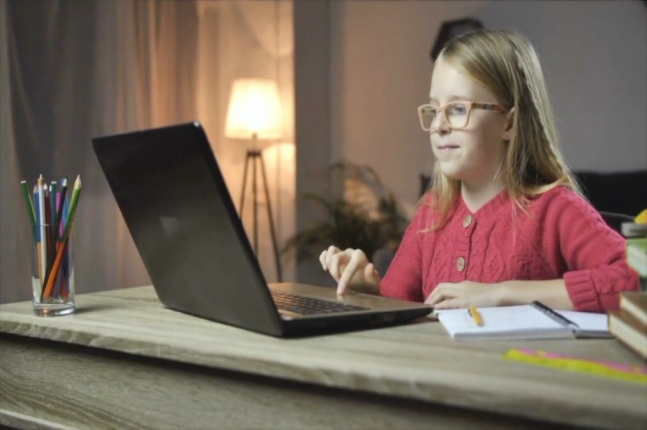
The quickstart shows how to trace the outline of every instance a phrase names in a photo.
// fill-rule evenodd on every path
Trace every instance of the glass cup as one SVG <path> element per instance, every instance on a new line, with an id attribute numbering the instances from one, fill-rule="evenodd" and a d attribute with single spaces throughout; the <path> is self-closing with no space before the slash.
<path id="1" fill-rule="evenodd" d="M 73 223 L 68 227 L 69 232 L 65 241 L 64 230 L 60 226 L 58 232 L 54 232 L 49 224 L 35 224 L 34 229 L 32 251 L 32 275 L 33 309 L 35 314 L 39 316 L 59 316 L 73 314 L 75 310 L 75 288 L 73 240 L 74 236 Z"/>

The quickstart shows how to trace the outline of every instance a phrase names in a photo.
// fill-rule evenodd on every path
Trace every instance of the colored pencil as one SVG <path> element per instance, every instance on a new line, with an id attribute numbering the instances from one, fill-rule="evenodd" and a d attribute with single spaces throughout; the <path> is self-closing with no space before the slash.
<path id="1" fill-rule="evenodd" d="M 38 192 L 39 218 L 39 223 L 38 227 L 40 232 L 40 255 L 41 259 L 40 264 L 42 275 L 41 282 L 43 283 L 42 287 L 44 287 L 45 277 L 47 273 L 46 270 L 47 254 L 46 256 L 47 245 L 46 241 L 45 220 L 45 213 L 44 190 L 44 180 L 41 174 L 37 180 Z"/>
<path id="2" fill-rule="evenodd" d="M 69 287 L 69 278 L 71 269 L 70 267 L 71 263 L 70 258 L 70 248 L 66 246 L 65 252 L 62 263 L 62 267 L 59 271 L 61 280 L 61 295 L 64 297 L 68 297 Z M 63 203 L 63 219 L 67 219 L 69 212 L 69 199 L 66 199 Z M 64 225 L 63 223 L 59 238 L 62 237 L 64 233 Z"/>
<path id="3" fill-rule="evenodd" d="M 66 200 L 67 184 L 67 178 L 62 178 L 61 184 L 60 199 L 58 203 L 57 218 L 57 225 L 61 225 L 63 227 L 57 228 L 57 239 L 63 234 L 64 221 L 63 214 L 63 207 Z"/>
<path id="4" fill-rule="evenodd" d="M 62 291 L 61 278 L 60 273 L 55 282 L 55 284 L 53 292 L 54 296 L 58 297 Z M 58 221 L 53 224 L 53 230 L 56 243 L 58 241 L 58 237 L 62 234 L 60 226 L 60 220 L 57 215 Z M 61 203 L 61 192 L 58 192 L 56 196 L 55 207 L 55 213 L 57 214 Z"/>
<path id="5" fill-rule="evenodd" d="M 65 227 L 65 221 L 67 217 L 67 211 L 68 207 L 66 198 L 67 184 L 66 179 L 64 185 L 64 186 L 61 192 L 60 206 L 58 211 L 59 223 L 59 231 L 58 235 L 59 239 L 63 235 Z"/>
<path id="6" fill-rule="evenodd" d="M 476 306 L 471 305 L 468 309 L 468 313 L 470 316 L 474 321 L 477 326 L 483 326 L 483 320 L 481 315 Z"/>
<path id="7" fill-rule="evenodd" d="M 55 244 L 57 240 L 57 228 L 56 230 L 57 222 L 57 217 L 56 219 L 57 211 L 57 207 L 56 203 L 57 197 L 57 182 L 52 180 L 50 187 L 50 200 L 51 206 L 50 210 L 51 214 L 51 225 L 52 239 Z"/>
<path id="8" fill-rule="evenodd" d="M 29 191 L 27 181 L 21 181 L 21 186 L 26 203 L 30 222 L 35 243 L 37 242 L 36 223 L 36 218 L 34 205 Z"/>
<path id="9" fill-rule="evenodd" d="M 45 184 L 43 188 L 44 193 L 45 209 L 45 226 L 47 249 L 46 247 L 47 260 L 46 269 L 49 273 L 49 271 L 53 262 L 54 246 L 52 230 L 52 219 L 51 208 L 50 195 L 49 190 L 47 185 Z"/>
<path id="10" fill-rule="evenodd" d="M 57 277 L 67 246 L 69 236 L 74 220 L 82 185 L 81 183 L 80 176 L 77 176 L 74 187 L 71 200 L 70 207 L 66 222 L 65 231 L 63 235 L 59 240 L 55 260 L 48 278 L 46 282 L 46 287 L 43 292 L 44 297 L 50 297 L 53 287 L 55 278 Z"/>
<path id="11" fill-rule="evenodd" d="M 73 224 L 80 194 L 82 185 L 79 175 L 75 181 L 74 187 L 70 204 L 70 208 L 67 217 L 66 222 L 66 226 L 64 234 L 62 238 L 61 237 L 61 242 L 66 241 L 68 237 Z"/>
<path id="12" fill-rule="evenodd" d="M 41 239 L 40 232 L 40 224 L 39 220 L 40 208 L 38 194 L 38 189 L 37 185 L 34 185 L 33 193 L 34 197 L 35 207 L 34 213 L 36 218 L 36 224 L 33 229 L 36 236 L 36 256 L 37 260 L 39 277 L 39 281 L 41 288 L 41 294 L 44 283 L 44 273 L 42 269 Z"/>

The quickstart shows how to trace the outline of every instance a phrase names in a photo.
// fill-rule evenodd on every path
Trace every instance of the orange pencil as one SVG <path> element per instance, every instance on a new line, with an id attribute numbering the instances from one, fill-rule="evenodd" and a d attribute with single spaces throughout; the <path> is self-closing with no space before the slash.
<path id="1" fill-rule="evenodd" d="M 53 288 L 56 279 L 58 275 L 59 268 L 60 268 L 63 257 L 65 253 L 65 249 L 67 244 L 67 240 L 64 242 L 59 242 L 57 250 L 56 258 L 52 266 L 46 288 L 44 292 L 44 297 L 49 297 Z"/>

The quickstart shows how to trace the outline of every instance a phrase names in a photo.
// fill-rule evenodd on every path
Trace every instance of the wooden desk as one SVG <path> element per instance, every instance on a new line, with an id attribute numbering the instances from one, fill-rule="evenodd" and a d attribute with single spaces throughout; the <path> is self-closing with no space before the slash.
<path id="1" fill-rule="evenodd" d="M 451 341 L 440 324 L 431 320 L 399 327 L 293 340 L 275 339 L 163 309 L 150 286 L 78 296 L 77 315 L 43 319 L 32 315 L 30 302 L 0 305 L 0 422 L 18 428 L 71 428 L 167 429 L 247 428 L 294 429 L 317 428 L 407 428 L 545 428 L 541 421 L 557 424 L 615 428 L 642 428 L 647 421 L 647 386 L 508 361 L 500 356 L 512 347 L 526 347 L 626 363 L 641 364 L 637 358 L 613 340 L 576 340 L 511 342 Z"/>

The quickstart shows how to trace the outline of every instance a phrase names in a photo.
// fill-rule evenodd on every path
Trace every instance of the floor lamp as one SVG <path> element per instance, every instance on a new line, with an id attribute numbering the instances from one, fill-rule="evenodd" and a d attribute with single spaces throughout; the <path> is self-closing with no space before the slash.
<path id="1" fill-rule="evenodd" d="M 258 257 L 258 203 L 257 180 L 257 163 L 260 169 L 262 185 L 267 207 L 267 213 L 269 224 L 278 280 L 282 282 L 282 271 L 275 231 L 266 173 L 262 152 L 257 149 L 257 140 L 272 140 L 281 138 L 281 109 L 277 86 L 274 81 L 266 79 L 236 79 L 233 85 L 227 115 L 225 134 L 228 138 L 253 140 L 253 150 L 247 150 L 243 177 L 243 181 L 240 202 L 240 217 L 242 221 L 249 168 L 251 163 L 251 179 L 253 203 L 253 242 L 254 252 Z"/>

